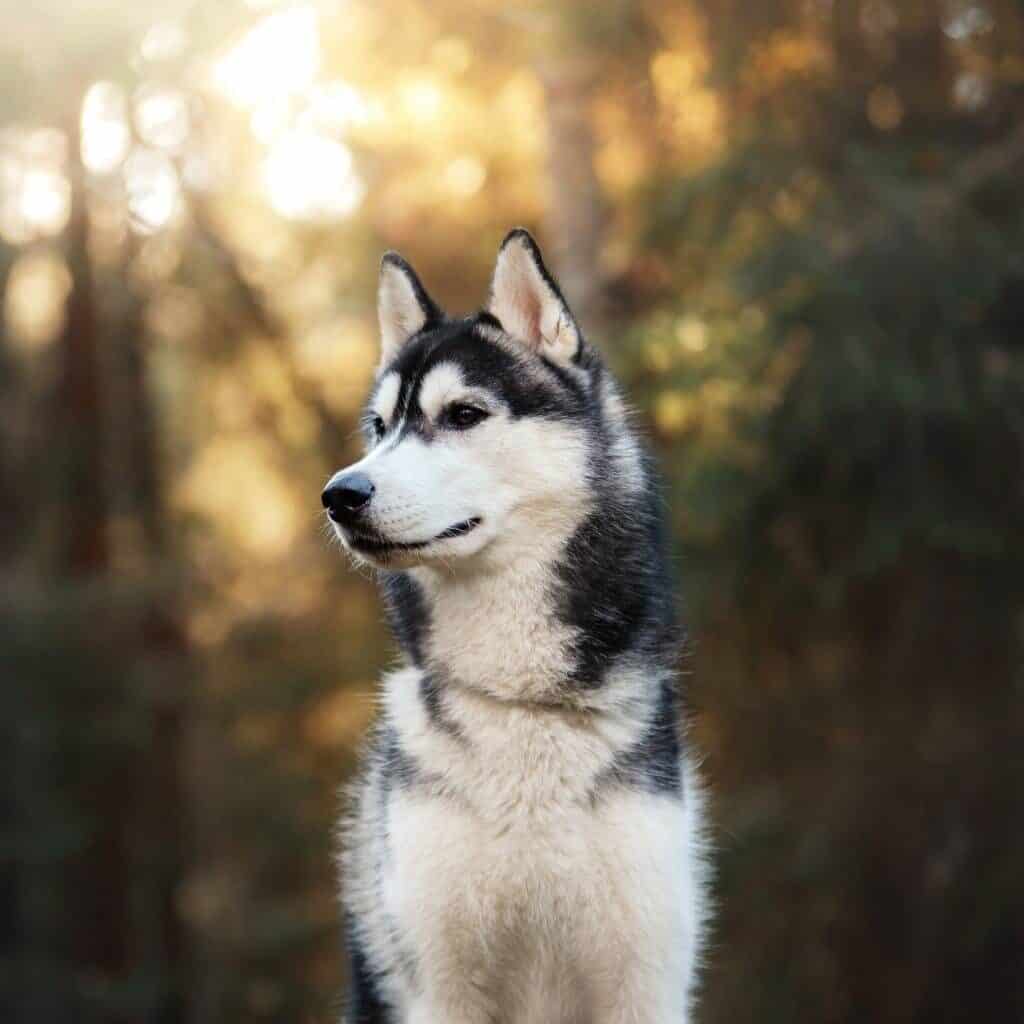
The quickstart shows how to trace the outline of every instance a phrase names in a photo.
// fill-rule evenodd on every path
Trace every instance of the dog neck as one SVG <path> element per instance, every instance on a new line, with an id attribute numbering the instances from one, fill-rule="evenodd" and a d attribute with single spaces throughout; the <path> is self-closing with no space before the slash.
<path id="1" fill-rule="evenodd" d="M 411 571 L 423 596 L 428 623 L 420 655 L 424 667 L 457 684 L 501 700 L 549 704 L 561 703 L 566 697 L 566 681 L 573 669 L 572 648 L 574 630 L 556 615 L 551 572 L 565 541 L 550 536 L 527 552 L 513 553 L 498 568 L 493 566 L 476 572 L 451 572 L 423 567 Z"/>

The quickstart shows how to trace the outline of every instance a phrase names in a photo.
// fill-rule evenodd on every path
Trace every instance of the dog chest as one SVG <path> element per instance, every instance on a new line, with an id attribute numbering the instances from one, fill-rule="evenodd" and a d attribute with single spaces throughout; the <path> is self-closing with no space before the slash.
<path id="1" fill-rule="evenodd" d="M 674 800 L 637 793 L 616 793 L 596 807 L 580 807 L 541 823 L 527 817 L 484 822 L 467 811 L 428 796 L 406 793 L 393 796 L 388 815 L 389 849 L 383 881 L 383 901 L 401 933 L 411 938 L 418 958 L 441 955 L 468 970 L 485 970 L 488 963 L 548 961 L 568 953 L 584 972 L 604 962 L 610 970 L 656 936 L 671 942 L 681 927 L 682 896 L 679 881 L 687 869 L 681 808 Z"/>

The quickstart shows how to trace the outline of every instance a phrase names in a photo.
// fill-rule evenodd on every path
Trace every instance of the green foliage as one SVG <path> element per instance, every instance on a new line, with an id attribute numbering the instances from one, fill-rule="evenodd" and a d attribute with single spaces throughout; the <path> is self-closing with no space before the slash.
<path id="1" fill-rule="evenodd" d="M 967 116 L 950 108 L 944 121 L 907 119 L 900 130 L 865 132 L 854 97 L 820 94 L 821 112 L 847 115 L 825 140 L 811 136 L 820 119 L 802 95 L 799 110 L 774 111 L 700 178 L 648 186 L 649 242 L 675 267 L 683 302 L 676 317 L 699 316 L 710 341 L 649 382 L 650 399 L 684 520 L 679 541 L 698 623 L 695 683 L 720 799 L 722 920 L 707 986 L 707 1020 L 969 1020 L 1020 1015 L 1020 988 L 1010 981 L 1024 926 L 1024 892 L 1010 876 L 1024 849 L 1020 816 L 1010 811 L 1020 780 L 1014 761 L 1024 728 L 1020 704 L 1024 549 L 1024 496 L 1020 484 L 1024 380 L 1020 194 L 1021 136 L 1009 119 L 979 135 Z M 918 66 L 887 71 L 900 95 L 913 96 Z M 681 322 L 659 314 L 645 345 Z M 656 415 L 667 391 L 687 416 Z M 726 393 L 724 424 L 716 421 L 715 388 Z"/>

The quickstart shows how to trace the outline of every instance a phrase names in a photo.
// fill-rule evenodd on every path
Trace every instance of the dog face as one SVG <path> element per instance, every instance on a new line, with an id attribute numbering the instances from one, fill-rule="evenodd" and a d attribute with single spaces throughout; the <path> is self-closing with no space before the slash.
<path id="1" fill-rule="evenodd" d="M 337 535 L 357 560 L 392 569 L 434 563 L 454 570 L 461 564 L 485 565 L 528 553 L 539 533 L 563 536 L 586 514 L 588 502 L 589 402 L 595 361 L 531 237 L 517 230 L 504 241 L 496 265 L 488 311 L 460 319 L 448 319 L 428 295 L 409 265 L 392 253 L 383 259 L 378 299 L 383 354 L 376 383 L 362 420 L 368 448 L 364 459 L 333 474 L 322 499 Z"/>

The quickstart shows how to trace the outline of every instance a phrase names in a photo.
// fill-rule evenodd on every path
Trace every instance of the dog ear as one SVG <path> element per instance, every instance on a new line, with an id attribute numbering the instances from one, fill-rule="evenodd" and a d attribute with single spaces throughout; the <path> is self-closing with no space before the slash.
<path id="1" fill-rule="evenodd" d="M 425 327 L 443 319 L 443 312 L 430 297 L 412 267 L 397 253 L 389 251 L 382 257 L 378 289 L 378 314 L 381 336 L 381 367 L 389 363 L 408 339 Z"/>
<path id="2" fill-rule="evenodd" d="M 507 235 L 500 247 L 491 285 L 489 311 L 500 320 L 505 330 L 533 350 L 560 363 L 568 363 L 577 357 L 582 343 L 581 334 L 556 282 L 546 268 L 538 247 L 526 229 L 516 228 Z"/>

